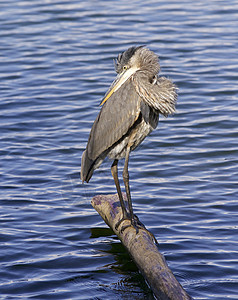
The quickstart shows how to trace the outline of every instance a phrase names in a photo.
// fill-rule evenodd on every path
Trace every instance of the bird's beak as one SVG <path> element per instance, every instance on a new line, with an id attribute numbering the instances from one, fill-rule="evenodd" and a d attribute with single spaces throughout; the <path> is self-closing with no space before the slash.
<path id="1" fill-rule="evenodd" d="M 113 82 L 109 89 L 105 95 L 100 105 L 102 105 L 110 98 L 112 94 L 116 91 L 132 76 L 138 69 L 137 67 L 132 67 L 128 69 L 119 74 Z"/>

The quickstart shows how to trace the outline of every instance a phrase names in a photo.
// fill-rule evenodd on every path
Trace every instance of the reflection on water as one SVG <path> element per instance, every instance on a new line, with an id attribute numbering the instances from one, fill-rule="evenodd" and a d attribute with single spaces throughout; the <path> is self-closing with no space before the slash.
<path id="1" fill-rule="evenodd" d="M 0 292 L 3 299 L 153 299 L 151 292 L 123 247 L 90 205 L 91 198 L 97 194 L 114 194 L 115 189 L 110 170 L 111 161 L 107 161 L 94 174 L 89 184 L 81 184 L 79 177 L 81 155 L 86 145 L 90 129 L 99 109 L 100 102 L 115 75 L 113 60 L 119 52 L 133 45 L 145 44 L 160 55 L 161 74 L 172 79 L 179 88 L 177 113 L 166 120 L 162 117 L 158 127 L 131 156 L 130 167 L 131 186 L 134 208 L 141 220 L 155 235 L 159 242 L 159 249 L 165 256 L 170 267 L 179 281 L 194 299 L 237 299 L 238 272 L 237 237 L 237 193 L 238 171 L 237 90 L 238 70 L 237 51 L 238 5 L 236 1 L 215 0 L 211 2 L 169 1 L 126 2 L 104 1 L 28 1 L 20 0 L 0 2 L 1 35 L 0 56 L 1 117 L 0 122 L 1 187 L 0 230 L 1 251 Z"/>
<path id="2" fill-rule="evenodd" d="M 125 297 L 132 298 L 132 297 L 140 299 L 146 298 L 147 299 L 154 299 L 153 294 L 147 285 L 143 277 L 139 272 L 135 264 L 131 259 L 128 253 L 122 244 L 114 237 L 114 240 L 109 243 L 106 239 L 105 243 L 110 247 L 103 250 L 99 250 L 97 254 L 99 256 L 113 256 L 113 262 L 102 266 L 98 271 L 103 273 L 112 271 L 114 273 L 118 273 L 119 279 L 117 278 L 116 282 L 110 282 L 110 286 L 114 288 L 115 293 L 120 293 L 123 300 Z M 113 230 L 106 228 L 91 228 L 91 238 L 99 238 L 111 236 L 114 236 Z"/>

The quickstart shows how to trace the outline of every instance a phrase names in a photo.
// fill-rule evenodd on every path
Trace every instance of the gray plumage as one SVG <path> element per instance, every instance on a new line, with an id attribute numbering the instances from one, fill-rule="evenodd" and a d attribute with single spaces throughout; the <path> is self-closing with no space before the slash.
<path id="1" fill-rule="evenodd" d="M 138 47 L 132 47 L 119 55 L 115 63 L 115 68 L 118 75 L 116 79 L 112 84 L 103 101 L 104 103 L 92 127 L 86 149 L 83 154 L 81 168 L 81 177 L 82 181 L 89 181 L 95 169 L 98 168 L 103 161 L 107 156 L 114 161 L 113 166 L 117 165 L 118 160 L 125 157 L 128 163 L 129 152 L 135 149 L 153 129 L 157 126 L 160 114 L 167 116 L 175 112 L 175 107 L 177 96 L 175 85 L 167 78 L 158 76 L 160 68 L 158 56 L 147 48 L 142 46 Z M 116 184 L 119 195 L 120 193 L 120 187 Z M 127 190 L 128 198 L 130 196 Z M 132 218 L 132 211 L 130 212 Z"/>

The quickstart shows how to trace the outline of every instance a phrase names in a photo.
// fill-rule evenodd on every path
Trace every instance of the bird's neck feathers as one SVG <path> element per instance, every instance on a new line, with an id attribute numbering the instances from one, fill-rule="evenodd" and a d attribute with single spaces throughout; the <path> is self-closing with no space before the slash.
<path id="1" fill-rule="evenodd" d="M 172 82 L 172 81 L 164 77 L 158 77 L 156 82 L 150 81 L 148 79 L 143 73 L 137 72 L 133 77 L 134 86 L 137 92 L 142 99 L 150 106 L 154 109 L 157 110 L 166 117 L 171 114 L 175 113 L 176 110 L 175 107 L 177 100 L 177 88 Z"/>

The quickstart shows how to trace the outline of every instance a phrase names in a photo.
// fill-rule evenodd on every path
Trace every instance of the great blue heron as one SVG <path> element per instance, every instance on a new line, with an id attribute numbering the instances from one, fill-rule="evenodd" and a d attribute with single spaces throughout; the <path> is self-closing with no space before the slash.
<path id="1" fill-rule="evenodd" d="M 128 164 L 130 151 L 134 150 L 157 125 L 159 118 L 159 114 L 166 116 L 175 112 L 175 106 L 177 97 L 176 86 L 167 78 L 158 76 L 160 68 L 158 56 L 147 48 L 143 46 L 132 47 L 120 54 L 115 62 L 115 68 L 118 75 L 105 95 L 101 103 L 102 107 L 92 127 L 86 149 L 82 155 L 81 172 L 81 176 L 82 182 L 88 182 L 93 174 L 94 170 L 98 168 L 106 157 L 110 159 L 114 160 L 111 167 L 111 172 L 114 179 L 123 214 L 122 219 L 117 223 L 116 229 L 124 219 L 129 219 L 137 232 L 141 226 L 137 218 L 133 213 L 129 182 Z M 118 160 L 125 158 L 123 173 L 123 178 L 128 202 L 129 214 L 128 213 L 123 198 L 118 178 Z"/>

